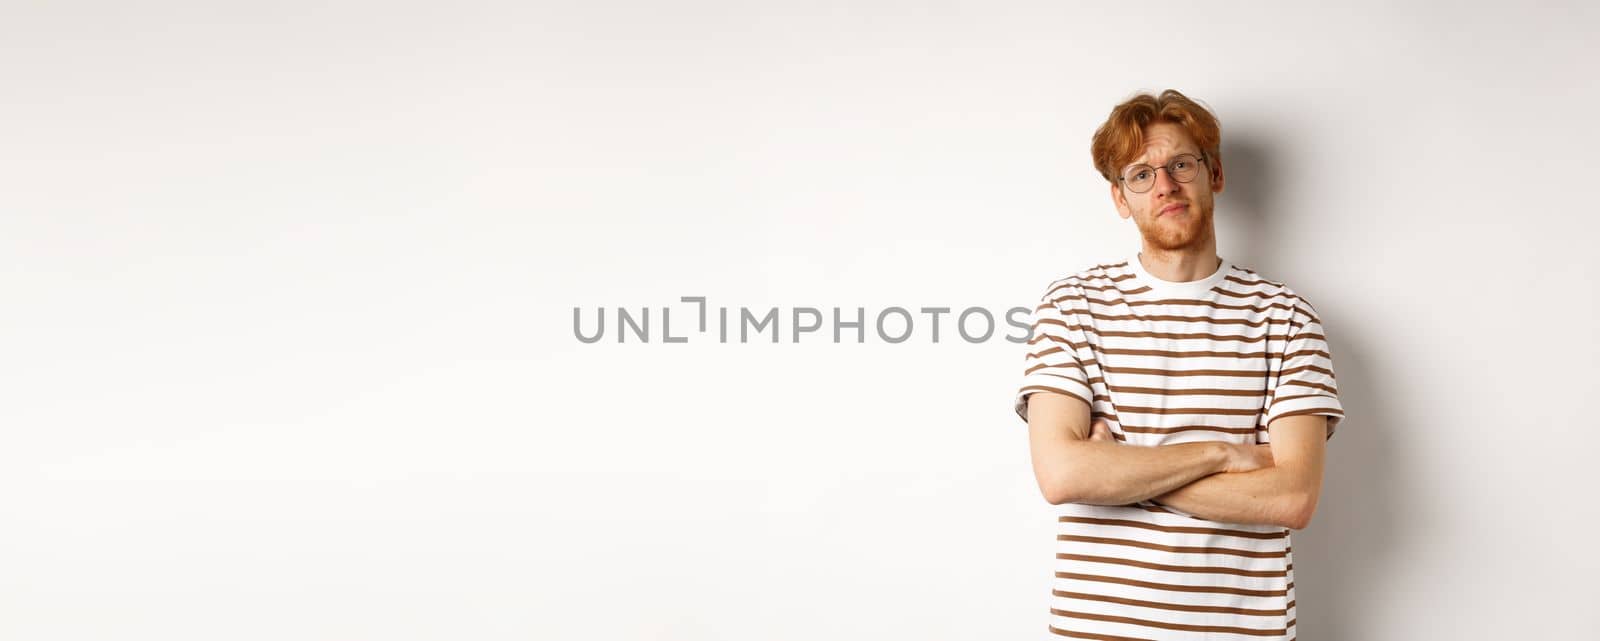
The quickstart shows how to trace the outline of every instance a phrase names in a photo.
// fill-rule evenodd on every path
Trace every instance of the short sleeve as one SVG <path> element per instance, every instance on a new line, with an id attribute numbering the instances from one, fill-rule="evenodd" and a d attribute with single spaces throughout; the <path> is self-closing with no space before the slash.
<path id="1" fill-rule="evenodd" d="M 1274 390 L 1273 401 L 1267 412 L 1266 424 L 1270 426 L 1275 419 L 1297 415 L 1321 415 L 1327 417 L 1327 437 L 1331 437 L 1344 415 L 1339 399 L 1331 355 L 1322 325 L 1310 304 L 1302 299 L 1293 306 L 1294 316 Z"/>
<path id="2" fill-rule="evenodd" d="M 1014 409 L 1022 420 L 1027 421 L 1028 396 L 1035 392 L 1049 391 L 1079 398 L 1092 406 L 1093 395 L 1085 369 L 1077 357 L 1077 349 L 1084 345 L 1071 341 L 1072 334 L 1082 335 L 1074 315 L 1070 310 L 1065 310 L 1047 294 L 1032 313 L 1031 333 L 1024 359 L 1023 380 L 1014 401 Z M 1065 289 L 1055 289 L 1056 294 L 1065 294 Z"/>

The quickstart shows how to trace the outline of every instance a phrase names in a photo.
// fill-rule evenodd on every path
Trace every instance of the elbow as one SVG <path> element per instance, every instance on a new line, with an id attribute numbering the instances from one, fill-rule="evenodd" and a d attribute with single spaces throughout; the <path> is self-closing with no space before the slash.
<path id="1" fill-rule="evenodd" d="M 1052 505 L 1060 505 L 1070 503 L 1101 503 L 1114 492 L 1107 482 L 1104 473 L 1096 473 L 1094 466 L 1086 461 L 1083 447 L 1088 445 L 1088 441 L 1073 441 L 1048 456 L 1036 458 L 1034 462 L 1035 475 L 1043 498 Z"/>
<path id="2" fill-rule="evenodd" d="M 1313 493 L 1293 493 L 1284 497 L 1282 509 L 1278 525 L 1295 530 L 1302 530 L 1309 526 L 1317 506 L 1317 496 Z"/>
<path id="3" fill-rule="evenodd" d="M 1074 502 L 1075 497 L 1070 489 L 1068 484 L 1058 479 L 1048 479 L 1040 478 L 1039 483 L 1041 493 L 1046 502 L 1052 505 L 1059 505 Z"/>
<path id="4" fill-rule="evenodd" d="M 1040 490 L 1043 497 L 1049 504 L 1054 505 L 1083 502 L 1086 498 L 1084 483 L 1075 478 L 1065 470 L 1058 470 L 1053 473 L 1039 475 L 1038 480 Z"/>
<path id="5" fill-rule="evenodd" d="M 1045 500 L 1052 505 L 1061 505 L 1071 503 L 1077 503 L 1082 501 L 1081 497 L 1076 494 L 1063 489 L 1056 489 L 1052 490 L 1046 490 L 1043 494 Z"/>

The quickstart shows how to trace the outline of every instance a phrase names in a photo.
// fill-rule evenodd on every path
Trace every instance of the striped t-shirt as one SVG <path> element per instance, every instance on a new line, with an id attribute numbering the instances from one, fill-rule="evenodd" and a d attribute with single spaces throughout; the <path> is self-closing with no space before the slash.
<path id="1" fill-rule="evenodd" d="M 1013 407 L 1026 421 L 1028 395 L 1042 390 L 1070 395 L 1089 403 L 1093 417 L 1107 420 L 1117 440 L 1136 447 L 1210 440 L 1269 443 L 1268 424 L 1279 417 L 1309 414 L 1328 416 L 1328 437 L 1342 417 L 1329 351 L 1318 316 L 1310 304 L 1285 286 L 1225 261 L 1214 275 L 1198 281 L 1175 283 L 1151 277 L 1136 258 L 1097 266 L 1051 283 L 1035 311 L 1023 382 Z M 1131 506 L 1057 505 L 1058 525 L 1050 630 L 1062 637 L 1105 640 L 1195 638 L 1218 639 L 1293 639 L 1296 625 L 1294 580 L 1289 531 L 1283 527 L 1212 522 L 1148 501 Z"/>

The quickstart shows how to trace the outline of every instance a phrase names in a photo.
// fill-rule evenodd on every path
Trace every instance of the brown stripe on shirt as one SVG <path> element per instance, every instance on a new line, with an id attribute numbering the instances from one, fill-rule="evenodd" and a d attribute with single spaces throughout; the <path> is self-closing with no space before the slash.
<path id="1" fill-rule="evenodd" d="M 1250 616 L 1285 616 L 1289 608 L 1271 609 L 1257 609 L 1221 606 L 1193 605 L 1162 602 L 1059 590 L 1052 590 L 1053 596 L 1085 600 L 1098 601 L 1145 608 L 1202 613 L 1235 614 Z"/>
<path id="2" fill-rule="evenodd" d="M 1251 570 L 1222 566 L 1191 566 L 1155 563 L 1117 557 L 1063 553 L 1056 553 L 1056 559 L 1118 565 L 1170 572 L 1213 574 L 1224 574 L 1247 577 L 1262 578 L 1281 578 L 1287 575 L 1289 568 L 1282 570 Z"/>
<path id="3" fill-rule="evenodd" d="M 1054 572 L 1056 578 L 1109 583 L 1160 590 L 1183 592 L 1229 594 L 1244 596 L 1263 597 L 1286 596 L 1288 589 L 1278 590 L 1255 590 L 1222 586 L 1169 584 L 1110 576 L 1065 572 Z"/>
<path id="4" fill-rule="evenodd" d="M 1222 547 L 1184 546 L 1170 546 L 1131 539 L 1063 534 L 1056 537 L 1058 541 L 1065 541 L 1124 546 L 1179 553 L 1228 555 L 1252 558 L 1282 558 L 1287 554 L 1283 551 L 1256 551 Z"/>
<path id="5" fill-rule="evenodd" d="M 1220 528 L 1195 527 L 1187 526 L 1169 526 L 1123 519 L 1059 516 L 1058 522 L 1088 523 L 1145 529 L 1173 533 L 1184 533 L 1231 536 L 1236 537 L 1267 540 L 1282 539 L 1286 538 L 1286 532 L 1252 532 Z"/>

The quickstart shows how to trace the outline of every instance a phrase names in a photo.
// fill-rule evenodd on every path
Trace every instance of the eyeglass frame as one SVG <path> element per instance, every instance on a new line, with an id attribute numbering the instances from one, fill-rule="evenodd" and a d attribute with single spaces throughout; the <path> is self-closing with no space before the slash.
<path id="1" fill-rule="evenodd" d="M 1130 169 L 1141 166 L 1149 167 L 1152 172 L 1162 169 L 1166 170 L 1170 179 L 1177 183 L 1186 184 L 1192 182 L 1199 174 L 1186 180 L 1178 179 L 1170 166 L 1176 161 L 1184 156 L 1193 156 L 1197 162 L 1210 166 L 1205 152 L 1197 154 L 1184 153 L 1169 159 L 1168 163 L 1158 167 L 1152 166 L 1147 163 L 1140 163 L 1127 168 Z M 1127 171 L 1125 170 L 1117 176 L 1123 187 L 1133 193 L 1139 194 L 1148 193 L 1154 185 L 1154 177 L 1152 177 L 1151 187 L 1142 191 L 1133 190 L 1126 176 Z"/>

